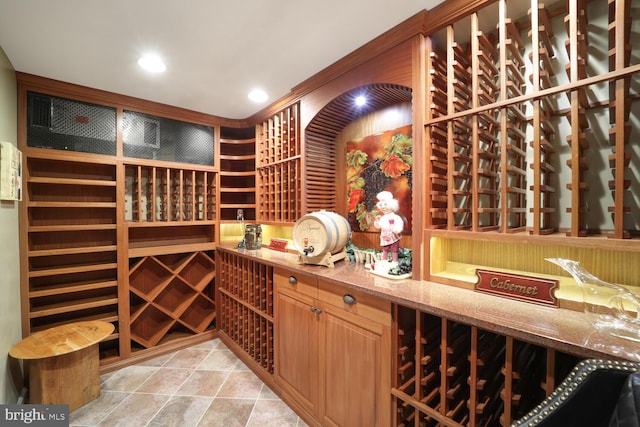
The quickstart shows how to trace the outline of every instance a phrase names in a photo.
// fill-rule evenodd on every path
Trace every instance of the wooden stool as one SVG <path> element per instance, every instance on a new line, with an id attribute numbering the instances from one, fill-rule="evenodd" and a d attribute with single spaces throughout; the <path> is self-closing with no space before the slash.
<path id="1" fill-rule="evenodd" d="M 84 321 L 59 326 L 35 333 L 13 346 L 9 352 L 10 357 L 24 360 L 24 371 L 28 375 L 29 387 L 29 403 L 38 404 L 68 404 L 70 412 L 95 399 L 100 396 L 99 359 L 99 348 L 98 343 L 113 332 L 115 325 L 102 321 Z"/>

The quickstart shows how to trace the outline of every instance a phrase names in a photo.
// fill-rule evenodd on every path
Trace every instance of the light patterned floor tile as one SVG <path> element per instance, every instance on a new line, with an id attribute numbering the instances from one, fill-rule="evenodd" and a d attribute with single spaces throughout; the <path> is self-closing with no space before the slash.
<path id="1" fill-rule="evenodd" d="M 154 358 L 101 376 L 101 397 L 70 414 L 70 427 L 131 427 L 187 427 L 191 426 L 214 427 L 218 426 L 229 427 L 267 426 L 287 427 L 308 427 L 297 415 L 218 339 L 198 344 L 192 347 Z"/>

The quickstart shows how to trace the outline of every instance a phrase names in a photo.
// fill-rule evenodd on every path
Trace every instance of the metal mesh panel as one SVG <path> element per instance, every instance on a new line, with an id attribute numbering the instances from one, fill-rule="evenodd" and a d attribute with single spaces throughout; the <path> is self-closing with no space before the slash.
<path id="1" fill-rule="evenodd" d="M 116 109 L 52 96 L 28 92 L 28 117 L 27 146 L 34 147 L 112 155 L 116 155 Z"/>
<path id="2" fill-rule="evenodd" d="M 123 150 L 124 156 L 129 157 L 213 166 L 214 144 L 213 128 L 140 113 L 131 111 L 123 111 Z"/>

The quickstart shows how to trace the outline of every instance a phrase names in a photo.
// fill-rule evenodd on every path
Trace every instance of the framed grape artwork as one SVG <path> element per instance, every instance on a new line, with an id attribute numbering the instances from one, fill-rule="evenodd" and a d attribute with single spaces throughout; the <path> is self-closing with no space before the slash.
<path id="1" fill-rule="evenodd" d="M 348 220 L 353 231 L 366 231 L 377 232 L 373 225 L 375 217 L 378 213 L 376 207 L 376 195 L 382 191 L 390 191 L 399 202 L 399 213 L 405 223 L 404 234 L 411 234 L 412 212 L 412 124 L 402 127 L 346 142 L 347 188 Z"/>

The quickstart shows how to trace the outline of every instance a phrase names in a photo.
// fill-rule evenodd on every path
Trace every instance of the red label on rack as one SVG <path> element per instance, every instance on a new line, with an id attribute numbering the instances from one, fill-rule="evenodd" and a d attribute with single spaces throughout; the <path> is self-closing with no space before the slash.
<path id="1" fill-rule="evenodd" d="M 270 241 L 269 249 L 286 252 L 287 248 L 288 242 L 287 240 L 272 238 Z"/>
<path id="2" fill-rule="evenodd" d="M 475 290 L 478 291 L 543 305 L 558 306 L 558 301 L 554 294 L 558 286 L 558 280 L 541 278 L 488 270 L 476 269 L 478 280 L 475 286 Z"/>

